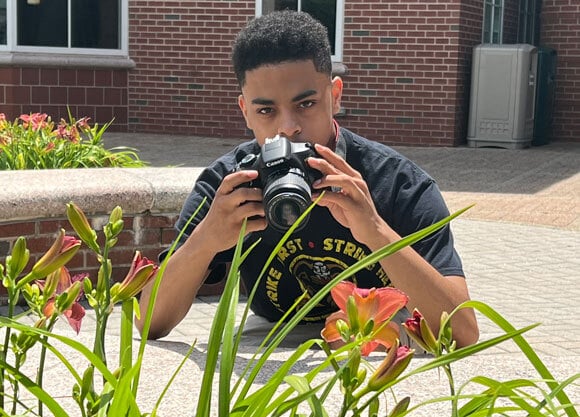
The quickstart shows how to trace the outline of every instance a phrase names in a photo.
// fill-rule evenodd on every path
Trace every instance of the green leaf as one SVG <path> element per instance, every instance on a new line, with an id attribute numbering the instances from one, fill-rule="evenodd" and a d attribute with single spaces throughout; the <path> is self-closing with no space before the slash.
<path id="1" fill-rule="evenodd" d="M 9 374 L 21 385 L 25 388 L 40 401 L 55 415 L 61 417 L 70 416 L 66 412 L 52 396 L 45 391 L 37 384 L 31 380 L 19 370 L 15 368 L 0 358 L 0 366 Z"/>
<path id="2" fill-rule="evenodd" d="M 239 234 L 238 243 L 235 248 L 232 264 L 226 282 L 222 295 L 218 304 L 210 332 L 206 362 L 202 382 L 196 414 L 197 417 L 209 417 L 211 405 L 211 394 L 213 386 L 214 373 L 217 366 L 217 362 L 223 337 L 223 333 L 227 318 L 230 313 L 230 307 L 233 301 L 232 297 L 235 292 L 234 287 L 238 286 L 237 277 L 243 241 L 245 234 L 246 221 L 244 220 Z"/>
<path id="3" fill-rule="evenodd" d="M 305 400 L 307 401 L 312 411 L 315 416 L 327 417 L 328 414 L 315 394 L 317 391 L 311 388 L 309 382 L 305 377 L 297 375 L 287 375 L 284 379 L 294 390 L 300 394 L 301 402 Z M 275 415 L 281 415 L 287 410 L 280 408 Z"/>
<path id="4" fill-rule="evenodd" d="M 116 379 L 104 363 L 90 350 L 83 344 L 75 340 L 69 338 L 65 336 L 50 332 L 27 325 L 19 323 L 13 320 L 4 317 L 0 317 L 0 327 L 9 327 L 21 331 L 34 333 L 46 336 L 58 340 L 84 356 L 89 362 L 93 364 L 98 371 L 102 374 L 104 379 L 116 386 Z M 47 347 L 63 361 L 64 357 L 51 345 L 47 343 Z M 75 369 L 67 362 L 63 362 L 70 371 Z M 81 379 L 75 371 L 77 378 L 77 383 L 81 384 Z M 40 342 L 43 343 L 41 338 Z"/>

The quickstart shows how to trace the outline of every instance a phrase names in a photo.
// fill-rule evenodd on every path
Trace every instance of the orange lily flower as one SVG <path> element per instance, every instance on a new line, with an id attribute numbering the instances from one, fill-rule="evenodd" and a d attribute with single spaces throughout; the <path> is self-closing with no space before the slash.
<path id="1" fill-rule="evenodd" d="M 390 348 L 399 337 L 398 325 L 394 323 L 383 324 L 408 303 L 408 296 L 399 290 L 390 287 L 365 289 L 359 288 L 352 282 L 344 281 L 336 285 L 331 291 L 332 297 L 340 310 L 330 315 L 326 320 L 325 326 L 321 333 L 322 338 L 329 344 L 344 341 L 337 326 L 339 320 L 345 323 L 353 334 L 364 329 L 368 329 L 372 323 L 372 331 L 366 334 L 374 333 L 373 339 L 363 344 L 361 348 L 361 354 L 367 356 L 380 345 Z M 350 303 L 354 308 L 348 307 Z M 356 335 L 352 334 L 351 339 Z"/>
<path id="2" fill-rule="evenodd" d="M 52 274 L 58 274 L 58 277 L 51 276 L 51 279 L 58 278 L 58 282 L 54 291 L 50 298 L 45 305 L 43 309 L 43 313 L 48 319 L 55 314 L 62 314 L 67 320 L 72 329 L 78 334 L 79 333 L 82 320 L 85 314 L 85 310 L 79 301 L 83 294 L 82 280 L 89 274 L 78 274 L 72 277 L 66 267 L 62 267 Z M 46 281 L 40 281 L 39 287 L 44 288 Z M 67 298 L 58 297 L 64 293 L 68 294 Z"/>

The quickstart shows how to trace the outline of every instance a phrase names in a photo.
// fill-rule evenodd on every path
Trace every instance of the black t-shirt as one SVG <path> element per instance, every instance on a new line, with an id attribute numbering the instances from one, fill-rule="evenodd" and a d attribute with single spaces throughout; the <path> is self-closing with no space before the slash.
<path id="1" fill-rule="evenodd" d="M 326 208 L 315 206 L 311 214 L 308 224 L 289 238 L 270 264 L 261 280 L 251 305 L 253 312 L 272 321 L 278 321 L 284 313 L 302 293 L 314 294 L 330 280 L 349 266 L 370 253 L 368 248 L 355 240 L 349 230 L 338 224 Z M 378 213 L 399 235 L 405 236 L 430 225 L 446 217 L 449 213 L 437 185 L 431 177 L 409 160 L 389 147 L 363 138 L 341 127 L 337 143 L 337 151 L 366 181 Z M 207 201 L 187 228 L 182 238 L 182 243 L 205 215 L 224 176 L 232 172 L 239 161 L 248 154 L 260 152 L 259 144 L 254 140 L 242 144 L 217 160 L 202 172 L 184 205 L 176 226 L 177 230 L 181 230 L 206 196 Z M 460 259 L 453 246 L 453 238 L 450 230 L 447 226 L 412 246 L 416 251 L 444 276 L 455 275 L 464 276 Z M 245 249 L 261 237 L 261 240 L 239 269 L 246 289 L 252 289 L 266 261 L 283 234 L 269 226 L 265 231 L 248 234 L 244 243 Z M 356 273 L 351 279 L 360 287 L 368 288 L 390 286 L 390 280 L 378 262 Z M 308 322 L 320 321 L 337 309 L 329 294 L 303 321 Z M 219 264 L 231 262 L 234 248 L 216 255 L 210 267 L 215 269 Z"/>

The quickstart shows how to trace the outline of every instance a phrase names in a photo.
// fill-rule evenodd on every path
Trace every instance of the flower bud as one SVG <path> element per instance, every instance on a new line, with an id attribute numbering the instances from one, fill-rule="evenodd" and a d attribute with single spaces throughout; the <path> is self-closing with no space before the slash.
<path id="1" fill-rule="evenodd" d="M 120 302 L 128 299 L 138 294 L 149 281 L 154 278 L 158 270 L 158 266 L 146 258 L 141 256 L 141 252 L 137 251 L 133 259 L 130 269 L 122 283 L 118 285 L 116 283 L 111 289 L 111 299 L 112 303 Z"/>
<path id="2" fill-rule="evenodd" d="M 14 244 L 11 255 L 6 257 L 6 266 L 8 275 L 12 277 L 17 277 L 23 270 L 26 266 L 29 260 L 30 253 L 26 246 L 26 241 L 24 237 L 19 237 Z"/>
<path id="3" fill-rule="evenodd" d="M 376 391 L 380 389 L 387 384 L 395 380 L 408 366 L 415 351 L 407 346 L 401 346 L 398 340 L 389 350 L 384 360 L 370 378 L 368 384 L 369 389 Z"/>
<path id="4" fill-rule="evenodd" d="M 410 404 L 410 398 L 411 397 L 407 396 L 400 401 L 399 401 L 388 416 L 389 417 L 397 417 L 401 415 L 405 415 L 406 412 Z"/>
<path id="5" fill-rule="evenodd" d="M 56 241 L 40 260 L 38 260 L 32 269 L 32 278 L 39 278 L 44 277 L 63 266 L 74 256 L 79 249 L 81 244 L 80 240 L 70 236 L 65 236 L 65 230 L 61 229 Z"/>
<path id="6" fill-rule="evenodd" d="M 77 301 L 81 290 L 81 281 L 76 281 L 68 288 L 66 292 L 62 293 L 58 298 L 62 297 L 62 299 L 58 299 L 58 309 L 61 311 L 65 311 L 71 309 L 73 304 Z"/>
<path id="7" fill-rule="evenodd" d="M 78 206 L 71 202 L 67 204 L 67 216 L 71 225 L 77 234 L 84 243 L 95 252 L 100 253 L 100 249 L 97 243 L 97 234 L 91 227 L 83 211 Z"/>
<path id="8" fill-rule="evenodd" d="M 53 272 L 49 274 L 44 282 L 43 293 L 45 299 L 51 298 L 57 288 L 61 278 L 62 273 L 64 268 L 59 268 L 58 270 Z"/>
<path id="9" fill-rule="evenodd" d="M 427 322 L 420 312 L 416 309 L 415 309 L 411 318 L 408 318 L 403 325 L 404 328 L 408 335 L 425 351 L 431 353 L 436 353 L 438 350 L 438 343 L 434 335 Z"/>
<path id="10" fill-rule="evenodd" d="M 360 328 L 359 315 L 356 303 L 354 296 L 352 295 L 348 297 L 346 305 L 346 310 L 350 327 L 351 333 L 354 334 L 358 333 Z"/>

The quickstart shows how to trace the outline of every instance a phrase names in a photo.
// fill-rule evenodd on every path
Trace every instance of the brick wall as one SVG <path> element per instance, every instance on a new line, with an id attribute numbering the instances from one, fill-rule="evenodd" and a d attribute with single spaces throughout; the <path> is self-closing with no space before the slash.
<path id="1" fill-rule="evenodd" d="M 553 130 L 552 137 L 560 141 L 579 142 L 580 138 L 580 10 L 580 3 L 576 0 L 544 0 L 541 13 L 542 27 L 540 39 L 540 45 L 554 48 L 557 52 L 557 72 L 556 81 L 555 104 L 553 111 Z"/>
<path id="2" fill-rule="evenodd" d="M 124 278 L 129 268 L 136 250 L 141 251 L 142 255 L 155 261 L 160 251 L 168 246 L 176 236 L 173 226 L 178 214 L 148 214 L 124 216 L 125 226 L 115 247 L 109 252 L 113 267 L 113 278 L 116 282 Z M 6 255 L 10 254 L 13 244 L 19 236 L 24 236 L 27 240 L 27 246 L 30 251 L 30 259 L 28 269 L 47 251 L 54 241 L 59 228 L 64 228 L 68 235 L 76 235 L 66 218 L 49 218 L 25 221 L 0 223 L 0 264 L 4 264 Z M 95 283 L 99 265 L 93 252 L 84 245 L 67 266 L 73 275 L 77 273 L 89 273 L 91 278 Z M 108 217 L 98 216 L 87 216 L 102 241 L 102 226 Z M 5 294 L 4 288 L 0 286 L 0 305 Z"/>
<path id="3" fill-rule="evenodd" d="M 467 102 L 466 73 L 470 71 L 471 51 L 475 39 L 464 34 L 481 25 L 482 1 L 466 1 L 440 0 L 432 2 L 412 1 L 388 2 L 347 1 L 345 15 L 345 63 L 349 70 L 346 85 L 345 107 L 349 113 L 347 124 L 367 136 L 383 142 L 398 144 L 437 145 L 454 145 L 464 142 L 467 115 L 463 106 Z"/>
<path id="4" fill-rule="evenodd" d="M 0 67 L 0 112 L 6 114 L 8 119 L 12 120 L 22 114 L 39 112 L 46 113 L 57 121 L 61 118 L 68 120 L 68 107 L 74 117 L 78 118 L 86 116 L 90 117 L 92 123 L 96 122 L 102 124 L 115 120 L 110 130 L 127 131 L 127 70 L 51 68 Z"/>
<path id="5" fill-rule="evenodd" d="M 389 1 L 348 0 L 345 6 L 344 62 L 347 67 L 343 105 L 347 113 L 341 120 L 341 124 L 373 139 L 391 144 L 454 145 L 465 141 L 466 114 L 464 108 L 467 98 L 465 71 L 469 71 L 472 37 L 462 35 L 463 30 L 471 32 L 473 24 L 481 21 L 482 1 L 440 0 L 426 3 L 418 0 L 393 2 Z M 245 124 L 237 106 L 238 89 L 230 64 L 231 43 L 239 30 L 255 12 L 255 2 L 189 1 L 134 1 L 130 8 L 130 55 L 137 65 L 129 74 L 129 130 L 134 131 L 167 132 L 169 127 L 172 132 L 219 137 L 248 137 Z M 465 9 L 471 16 L 465 18 Z"/>
<path id="6" fill-rule="evenodd" d="M 247 136 L 244 122 L 237 106 L 238 87 L 230 63 L 231 44 L 237 32 L 255 12 L 255 1 L 134 1 L 130 2 L 130 23 L 129 46 L 130 56 L 137 65 L 129 74 L 129 127 L 131 131 L 167 132 L 217 137 L 240 137 Z"/>

